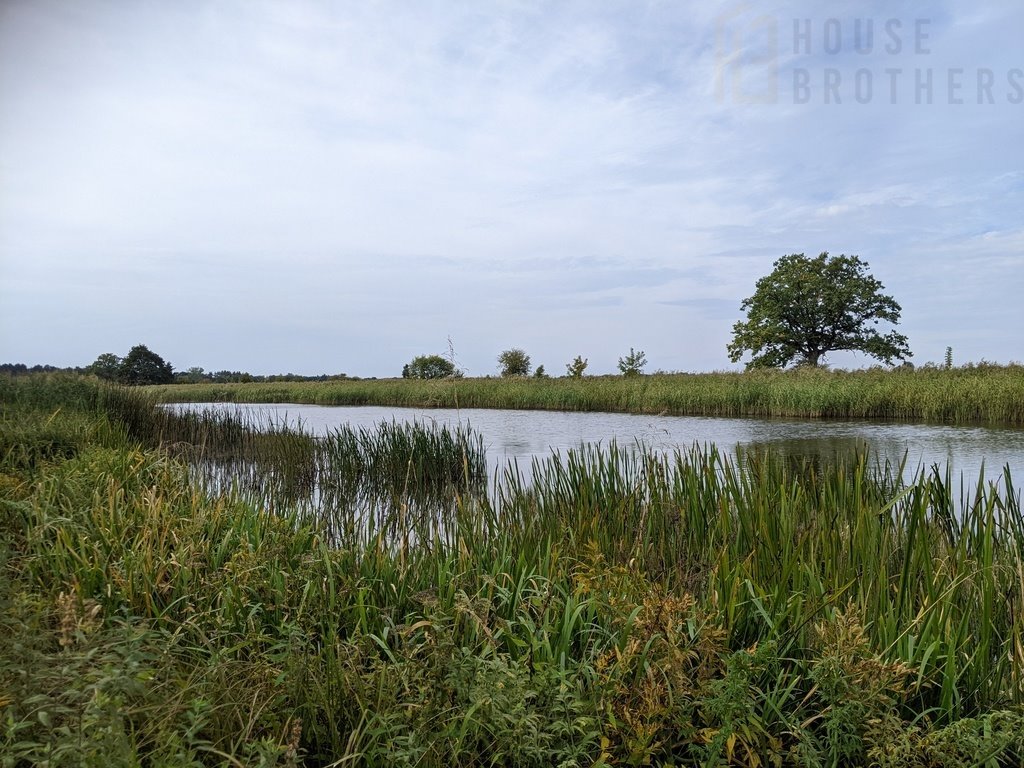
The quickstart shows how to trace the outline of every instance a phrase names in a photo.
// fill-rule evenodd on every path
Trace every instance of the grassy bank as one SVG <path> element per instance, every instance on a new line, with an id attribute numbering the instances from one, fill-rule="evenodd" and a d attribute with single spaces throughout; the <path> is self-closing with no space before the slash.
<path id="1" fill-rule="evenodd" d="M 949 369 L 837 371 L 811 370 L 549 379 L 468 379 L 439 381 L 393 380 L 266 384 L 200 384 L 150 388 L 162 400 L 198 402 L 232 401 L 256 403 L 292 402 L 328 405 L 385 405 L 424 408 L 439 407 L 528 409 L 682 414 L 686 415 L 882 419 L 960 423 L 1024 424 L 1024 367 L 986 365 Z"/>
<path id="2" fill-rule="evenodd" d="M 285 429 L 258 436 L 231 419 L 161 414 L 136 394 L 74 379 L 0 380 L 0 764 L 25 765 L 722 766 L 1011 766 L 1024 761 L 1024 561 L 1024 517 L 1009 473 L 961 497 L 941 470 L 906 484 L 862 458 L 818 469 L 754 457 L 742 472 L 712 449 L 664 456 L 615 449 L 583 449 L 536 463 L 530 485 L 510 472 L 497 499 L 474 487 L 472 436 L 387 431 L 319 440 Z M 368 515 L 363 504 L 317 504 L 326 483 L 380 487 L 391 500 Z"/>

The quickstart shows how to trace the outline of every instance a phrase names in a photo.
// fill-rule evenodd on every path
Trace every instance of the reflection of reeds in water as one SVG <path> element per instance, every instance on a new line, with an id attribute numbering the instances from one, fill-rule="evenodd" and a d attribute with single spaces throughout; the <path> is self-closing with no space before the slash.
<path id="1" fill-rule="evenodd" d="M 895 493 L 901 481 L 914 479 L 914 474 L 908 470 L 906 449 L 898 460 L 873 454 L 867 441 L 854 437 L 828 440 L 802 440 L 798 439 L 740 445 L 736 446 L 736 463 L 746 472 L 762 474 L 770 467 L 777 465 L 793 478 L 811 486 L 834 472 L 857 466 L 863 461 L 866 465 L 866 471 L 886 495 Z"/>

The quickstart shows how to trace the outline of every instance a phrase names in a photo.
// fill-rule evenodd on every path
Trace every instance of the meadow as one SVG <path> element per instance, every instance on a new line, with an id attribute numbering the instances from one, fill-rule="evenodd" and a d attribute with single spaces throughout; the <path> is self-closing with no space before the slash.
<path id="1" fill-rule="evenodd" d="M 415 407 L 533 409 L 572 411 L 596 411 L 707 416 L 798 417 L 1024 425 L 1024 365 L 981 365 L 946 369 L 927 367 L 915 369 L 836 371 L 820 369 L 734 373 L 667 374 L 570 378 L 472 378 L 437 380 L 400 379 L 260 384 L 182 384 L 147 388 L 166 402 L 194 402 L 303 403 L 325 405 L 373 405 Z"/>
<path id="2" fill-rule="evenodd" d="M 368 766 L 1009 766 L 1024 763 L 1024 516 L 1009 468 L 963 493 L 939 467 L 903 482 L 901 467 L 878 466 L 866 455 L 821 467 L 755 453 L 740 466 L 711 447 L 661 454 L 615 446 L 585 447 L 535 462 L 530 483 L 511 467 L 493 494 L 481 477 L 482 445 L 472 433 L 424 425 L 384 425 L 378 430 L 339 430 L 318 438 L 281 425 L 260 432 L 226 414 L 170 414 L 142 393 L 71 376 L 0 379 L 0 765 Z"/>

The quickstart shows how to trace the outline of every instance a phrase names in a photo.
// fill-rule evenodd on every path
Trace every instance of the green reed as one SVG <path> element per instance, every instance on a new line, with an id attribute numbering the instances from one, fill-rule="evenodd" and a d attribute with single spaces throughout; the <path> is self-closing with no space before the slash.
<path id="1" fill-rule="evenodd" d="M 934 368 L 848 371 L 804 370 L 731 373 L 671 374 L 631 377 L 612 376 L 544 379 L 469 378 L 437 381 L 399 380 L 373 380 L 309 383 L 169 385 L 150 389 L 164 401 L 199 402 L 225 401 L 259 403 L 286 402 L 328 405 L 381 405 L 423 408 L 486 408 L 659 413 L 686 415 L 834 418 L 865 418 L 962 423 L 1024 424 L 1024 367 L 1017 365 L 1000 366 L 986 364 L 945 370 Z"/>

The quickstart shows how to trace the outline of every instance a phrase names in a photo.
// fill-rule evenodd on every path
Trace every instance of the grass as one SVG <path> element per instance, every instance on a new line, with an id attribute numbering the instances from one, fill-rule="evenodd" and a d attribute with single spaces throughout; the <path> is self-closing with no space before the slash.
<path id="1" fill-rule="evenodd" d="M 755 454 L 738 466 L 712 448 L 666 455 L 615 446 L 585 447 L 535 461 L 529 483 L 511 466 L 493 496 L 477 487 L 473 435 L 398 425 L 318 439 L 281 427 L 260 433 L 226 416 L 175 416 L 133 392 L 62 377 L 0 382 L 0 765 L 340 765 L 1011 766 L 1024 761 L 1024 517 L 1009 469 L 961 494 L 941 468 L 902 482 L 902 467 L 877 467 L 864 455 L 816 468 Z M 330 483 L 382 489 L 390 504 L 332 503 L 323 494 Z"/>
<path id="2" fill-rule="evenodd" d="M 325 405 L 381 405 L 423 408 L 446 407 L 661 413 L 684 415 L 872 419 L 1024 425 L 1024 365 L 999 366 L 986 364 L 948 369 L 934 368 L 850 371 L 806 370 L 695 374 L 660 374 L 649 376 L 540 379 L 455 379 L 436 381 L 406 380 L 352 381 L 313 383 L 168 385 L 151 389 L 162 401 L 179 402 L 307 403 Z"/>

